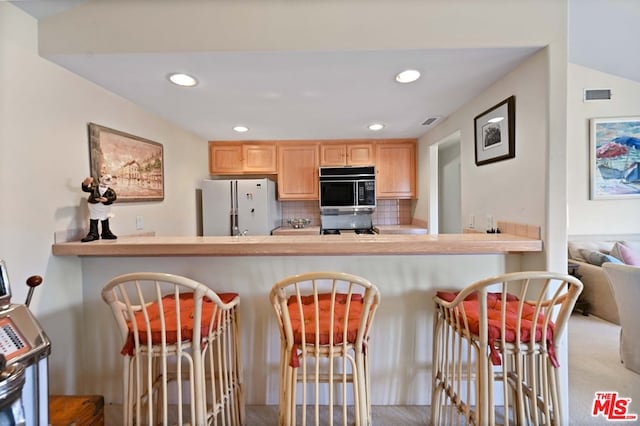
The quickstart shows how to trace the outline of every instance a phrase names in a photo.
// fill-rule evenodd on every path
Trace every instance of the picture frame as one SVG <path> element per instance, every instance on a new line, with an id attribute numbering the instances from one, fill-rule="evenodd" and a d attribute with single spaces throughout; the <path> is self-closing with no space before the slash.
<path id="1" fill-rule="evenodd" d="M 640 116 L 596 118 L 590 119 L 590 200 L 613 199 L 640 198 Z"/>
<path id="2" fill-rule="evenodd" d="M 93 123 L 88 124 L 89 140 L 90 174 L 97 183 L 101 175 L 109 174 L 113 177 L 111 186 L 117 194 L 117 202 L 160 201 L 164 200 L 164 169 L 163 144 Z"/>
<path id="3" fill-rule="evenodd" d="M 476 166 L 480 166 L 515 157 L 515 96 L 511 96 L 478 115 L 474 118 L 475 148 L 475 162 Z"/>

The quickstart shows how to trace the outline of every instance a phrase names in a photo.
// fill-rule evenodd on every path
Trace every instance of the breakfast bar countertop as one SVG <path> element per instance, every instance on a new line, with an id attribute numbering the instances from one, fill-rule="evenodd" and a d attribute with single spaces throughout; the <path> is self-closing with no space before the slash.
<path id="1" fill-rule="evenodd" d="M 78 242 L 56 243 L 52 245 L 52 253 L 57 256 L 86 256 L 127 257 L 144 256 L 150 257 L 167 256 L 240 256 L 353 255 L 409 255 L 432 254 L 500 254 L 530 252 L 541 252 L 543 245 L 541 240 L 509 234 L 443 234 L 435 235 L 389 234 L 296 235 L 250 236 L 228 237 L 150 236 L 138 236 L 120 237 L 116 240 L 100 240 L 86 243 Z"/>

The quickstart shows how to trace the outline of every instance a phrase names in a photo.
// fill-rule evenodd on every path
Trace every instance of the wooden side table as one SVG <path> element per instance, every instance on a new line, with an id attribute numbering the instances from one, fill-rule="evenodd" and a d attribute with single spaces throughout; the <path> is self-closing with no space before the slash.
<path id="1" fill-rule="evenodd" d="M 590 303 L 584 299 L 582 293 L 576 302 L 573 310 L 574 312 L 578 311 L 582 313 L 583 316 L 588 316 L 590 309 Z M 569 274 L 581 280 L 581 275 L 578 273 L 579 265 L 573 262 L 568 262 L 567 270 Z"/>
<path id="2" fill-rule="evenodd" d="M 82 425 L 85 426 L 104 426 L 104 398 L 100 395 L 50 395 L 49 402 L 50 426 L 57 426 Z"/>

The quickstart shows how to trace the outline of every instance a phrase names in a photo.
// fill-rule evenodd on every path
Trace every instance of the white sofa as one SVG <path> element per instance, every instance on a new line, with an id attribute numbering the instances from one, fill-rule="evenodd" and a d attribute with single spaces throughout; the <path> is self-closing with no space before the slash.
<path id="1" fill-rule="evenodd" d="M 604 263 L 602 267 L 611 285 L 618 308 L 621 328 L 620 335 L 620 358 L 625 367 L 635 372 L 640 374 L 640 328 L 637 327 L 640 322 L 640 310 L 638 310 L 638 302 L 640 299 L 640 266 L 634 266 L 623 264 Z"/>
<path id="2" fill-rule="evenodd" d="M 608 255 L 613 248 L 616 242 L 620 242 L 635 250 L 640 252 L 640 235 L 636 234 L 631 235 L 587 236 L 573 236 L 568 239 L 568 255 L 569 261 L 578 265 L 577 275 L 579 275 L 584 287 L 580 300 L 589 304 L 588 313 L 613 323 L 620 324 L 620 317 L 611 286 L 601 266 L 594 262 L 593 255 L 589 258 L 590 253 L 596 252 Z"/>

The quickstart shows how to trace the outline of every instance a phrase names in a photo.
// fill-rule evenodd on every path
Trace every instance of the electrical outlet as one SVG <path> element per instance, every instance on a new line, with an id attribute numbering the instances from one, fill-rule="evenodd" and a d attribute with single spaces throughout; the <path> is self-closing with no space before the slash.
<path id="1" fill-rule="evenodd" d="M 143 216 L 136 216 L 136 230 L 142 230 L 144 229 L 144 225 Z"/>

